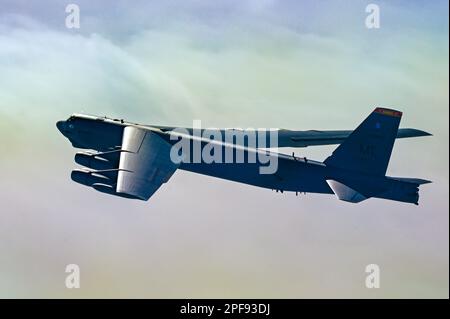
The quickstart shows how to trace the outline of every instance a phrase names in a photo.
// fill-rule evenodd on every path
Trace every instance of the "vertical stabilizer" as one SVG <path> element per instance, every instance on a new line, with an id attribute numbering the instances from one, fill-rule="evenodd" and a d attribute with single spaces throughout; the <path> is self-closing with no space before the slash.
<path id="1" fill-rule="evenodd" d="M 385 175 L 402 115 L 399 111 L 383 108 L 376 108 L 344 141 L 341 145 L 336 148 L 332 155 L 325 160 L 325 165 L 351 171 L 381 176 Z"/>

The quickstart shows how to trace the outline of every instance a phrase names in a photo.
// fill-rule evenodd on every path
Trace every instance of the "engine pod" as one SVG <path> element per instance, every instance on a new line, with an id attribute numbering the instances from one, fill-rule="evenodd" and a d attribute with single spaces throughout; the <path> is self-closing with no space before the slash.
<path id="1" fill-rule="evenodd" d="M 75 162 L 80 165 L 96 170 L 102 170 L 113 169 L 115 165 L 110 161 L 109 160 L 99 156 L 94 155 L 96 154 L 84 153 L 76 153 L 75 158 Z"/>

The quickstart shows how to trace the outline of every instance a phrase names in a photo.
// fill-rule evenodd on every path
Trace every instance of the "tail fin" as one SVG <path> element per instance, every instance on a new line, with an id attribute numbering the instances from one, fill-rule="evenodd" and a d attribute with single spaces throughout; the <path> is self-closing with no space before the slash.
<path id="1" fill-rule="evenodd" d="M 344 141 L 324 162 L 326 165 L 339 168 L 362 173 L 381 176 L 385 175 L 402 115 L 399 111 L 383 108 L 376 108 Z"/>

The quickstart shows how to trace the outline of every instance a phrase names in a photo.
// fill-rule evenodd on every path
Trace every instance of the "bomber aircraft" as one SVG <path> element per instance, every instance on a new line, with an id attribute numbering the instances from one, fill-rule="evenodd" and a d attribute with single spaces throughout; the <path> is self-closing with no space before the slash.
<path id="1" fill-rule="evenodd" d="M 179 169 L 283 192 L 333 194 L 342 201 L 357 203 L 370 198 L 378 198 L 417 204 L 419 200 L 419 186 L 431 182 L 423 179 L 385 176 L 396 137 L 407 138 L 432 135 L 424 131 L 408 128 L 399 128 L 402 112 L 386 108 L 377 107 L 354 131 L 320 131 L 316 130 L 298 131 L 281 129 L 275 130 L 258 130 L 186 128 L 137 124 L 118 119 L 81 114 L 73 114 L 66 120 L 57 122 L 56 127 L 71 143 L 73 147 L 86 150 L 75 154 L 75 162 L 85 168 L 72 170 L 71 180 L 104 193 L 131 199 L 147 200 Z M 292 147 L 339 144 L 330 156 L 321 162 L 278 152 L 277 148 Z"/>

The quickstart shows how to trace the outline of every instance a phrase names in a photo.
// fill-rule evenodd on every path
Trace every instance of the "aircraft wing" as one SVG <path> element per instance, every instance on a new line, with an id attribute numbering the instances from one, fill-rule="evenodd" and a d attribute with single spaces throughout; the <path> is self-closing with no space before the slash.
<path id="1" fill-rule="evenodd" d="M 122 147 L 122 151 L 120 157 L 116 192 L 131 195 L 143 200 L 146 200 L 152 196 L 163 183 L 167 182 L 175 171 L 179 167 L 170 160 L 170 153 L 171 145 L 165 141 L 158 135 L 150 131 L 130 126 L 124 128 Z"/>
<path id="2" fill-rule="evenodd" d="M 280 129 L 278 132 L 278 147 L 292 147 L 292 148 L 323 145 L 341 144 L 353 131 L 351 130 L 308 130 L 300 131 L 294 130 Z M 258 131 L 252 131 L 236 129 L 218 129 L 222 137 L 226 136 L 226 132 L 231 132 L 237 136 L 255 134 L 256 139 L 262 136 L 266 136 L 265 148 L 270 148 L 269 140 L 267 132 L 262 135 L 258 134 Z M 429 133 L 421 130 L 410 128 L 402 128 L 398 130 L 396 138 L 406 138 L 426 136 L 432 135 Z M 158 126 L 151 126 L 166 133 L 167 132 L 176 129 L 176 127 Z M 249 146 L 244 144 L 246 140 L 243 138 L 235 138 L 234 143 L 244 146 Z M 191 134 L 193 132 L 192 128 L 184 128 Z M 256 141 L 256 145 L 261 145 L 257 139 Z"/>
<path id="3" fill-rule="evenodd" d="M 119 196 L 144 200 L 148 200 L 159 188 L 163 183 L 167 182 L 179 166 L 170 160 L 170 153 L 171 145 L 165 141 L 157 134 L 149 130 L 131 126 L 124 127 L 121 150 L 120 149 L 111 154 L 119 154 L 118 164 L 118 168 L 107 170 L 101 170 L 86 172 L 77 171 L 72 175 L 72 179 L 85 179 L 80 182 L 89 185 L 93 178 L 92 176 L 105 176 L 113 182 L 96 182 L 90 185 L 98 191 Z M 97 158 L 105 158 L 109 153 L 98 153 L 90 155 L 81 155 L 84 156 L 94 156 Z M 90 174 L 86 180 L 86 174 Z"/>
<path id="4" fill-rule="evenodd" d="M 303 147 L 321 145 L 341 144 L 353 131 L 349 130 L 323 131 L 314 130 L 302 131 L 280 130 L 279 132 L 278 139 L 279 147 Z M 432 135 L 426 132 L 417 129 L 407 128 L 398 129 L 397 138 L 406 138 Z"/>

